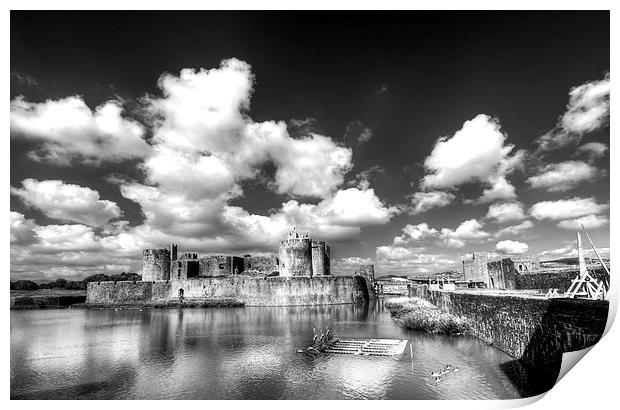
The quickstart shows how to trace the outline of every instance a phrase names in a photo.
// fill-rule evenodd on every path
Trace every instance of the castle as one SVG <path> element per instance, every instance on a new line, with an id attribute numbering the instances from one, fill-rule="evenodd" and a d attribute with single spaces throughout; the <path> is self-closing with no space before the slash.
<path id="1" fill-rule="evenodd" d="M 279 243 L 278 255 L 245 255 L 241 256 L 221 255 L 200 256 L 195 252 L 178 253 L 177 245 L 172 244 L 162 249 L 144 249 L 143 254 L 143 272 L 141 281 L 116 281 L 88 282 L 86 304 L 97 306 L 133 305 L 156 306 L 183 306 L 187 303 L 192 303 L 196 306 L 217 305 L 233 302 L 244 306 L 290 306 L 362 303 L 374 297 L 374 265 L 362 265 L 353 276 L 333 276 L 330 270 L 330 247 L 323 241 L 313 240 L 308 233 L 301 235 L 293 228 L 285 239 Z"/>
<path id="2" fill-rule="evenodd" d="M 487 252 L 474 252 L 471 259 L 463 261 L 463 273 L 465 281 L 472 284 L 472 286 L 483 285 L 487 288 L 494 289 L 515 289 L 515 275 L 538 273 L 541 268 L 539 257 L 512 257 L 490 262 L 489 257 Z"/>
<path id="3" fill-rule="evenodd" d="M 213 255 L 201 257 L 195 252 L 185 252 L 178 255 L 177 244 L 171 244 L 167 247 L 162 249 L 144 249 L 143 254 L 143 266 L 142 281 L 182 281 L 193 278 L 216 277 L 235 275 L 274 276 L 289 277 L 313 277 L 330 275 L 330 247 L 323 241 L 316 241 L 311 239 L 308 233 L 300 235 L 294 226 L 287 238 L 279 243 L 279 257 L 272 255 L 245 255 L 241 256 L 221 255 Z"/>

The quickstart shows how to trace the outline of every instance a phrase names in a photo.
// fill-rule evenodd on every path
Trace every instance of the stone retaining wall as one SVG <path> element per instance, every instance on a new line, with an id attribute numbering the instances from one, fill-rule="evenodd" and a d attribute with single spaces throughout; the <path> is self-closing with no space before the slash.
<path id="1" fill-rule="evenodd" d="M 608 301 L 596 301 L 573 299 L 550 299 L 522 296 L 488 294 L 464 291 L 423 291 L 417 292 L 445 311 L 469 319 L 473 327 L 473 334 L 483 341 L 487 342 L 530 365 L 537 367 L 554 364 L 561 362 L 562 353 L 584 349 L 593 345 L 601 338 L 605 328 L 609 306 Z"/>

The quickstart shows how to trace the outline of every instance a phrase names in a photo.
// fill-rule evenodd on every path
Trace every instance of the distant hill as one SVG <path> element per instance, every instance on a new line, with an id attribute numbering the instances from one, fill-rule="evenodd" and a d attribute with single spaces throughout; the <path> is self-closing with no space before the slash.
<path id="1" fill-rule="evenodd" d="M 567 258 L 562 258 L 554 260 L 540 262 L 543 263 L 553 263 L 569 265 L 578 265 L 578 258 L 576 257 L 571 257 Z M 591 262 L 598 262 L 597 258 L 587 257 L 585 259 L 586 263 Z M 608 262 L 607 258 L 603 257 L 604 262 Z"/>
<path id="2" fill-rule="evenodd" d="M 387 274 L 389 275 L 376 276 L 376 279 L 390 279 L 394 278 L 407 279 L 407 275 L 399 275 Z"/>

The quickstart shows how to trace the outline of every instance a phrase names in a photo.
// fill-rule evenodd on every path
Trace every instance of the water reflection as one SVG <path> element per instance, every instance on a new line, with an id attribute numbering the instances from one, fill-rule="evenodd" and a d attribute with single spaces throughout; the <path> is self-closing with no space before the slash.
<path id="1" fill-rule="evenodd" d="M 344 399 L 353 398 L 428 399 L 481 398 L 514 398 L 529 390 L 528 374 L 507 355 L 472 338 L 452 338 L 407 331 L 396 326 L 380 301 L 375 304 L 308 307 L 266 307 L 223 309 L 133 310 L 129 311 L 95 310 L 91 311 L 65 310 L 11 311 L 11 398 L 167 399 Z M 368 337 L 407 338 L 412 342 L 414 357 L 391 358 L 327 355 L 311 358 L 295 352 L 312 339 L 312 329 L 330 325 L 336 335 Z M 429 373 L 447 363 L 459 366 L 460 372 L 448 375 L 437 386 Z M 524 373 L 516 387 L 501 369 L 509 365 Z"/>

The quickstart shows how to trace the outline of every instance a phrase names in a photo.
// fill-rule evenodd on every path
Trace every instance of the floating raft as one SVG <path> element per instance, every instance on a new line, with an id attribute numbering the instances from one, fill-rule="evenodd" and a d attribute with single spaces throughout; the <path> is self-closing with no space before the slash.
<path id="1" fill-rule="evenodd" d="M 325 349 L 325 352 L 330 353 L 373 356 L 393 356 L 402 354 L 407 346 L 408 340 L 392 339 L 340 339 L 331 346 Z"/>

